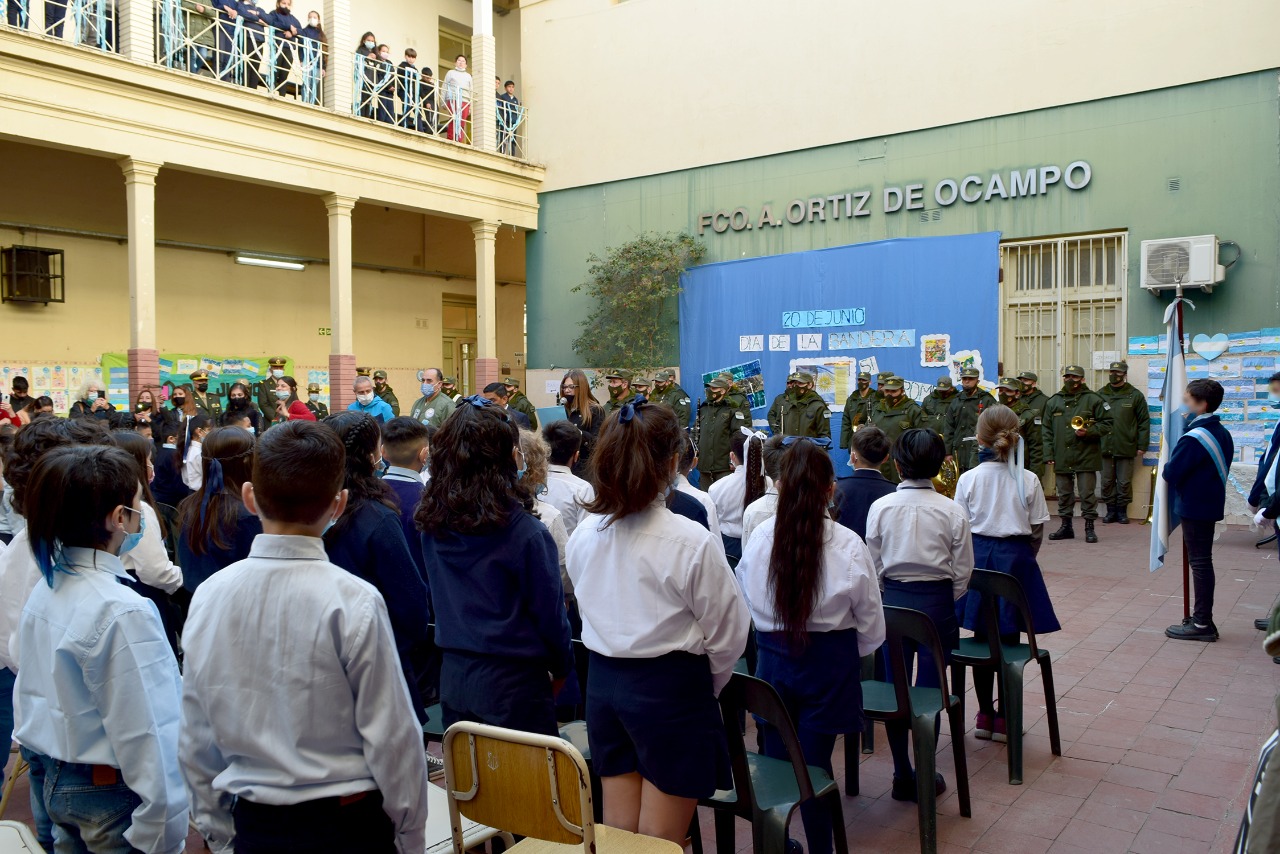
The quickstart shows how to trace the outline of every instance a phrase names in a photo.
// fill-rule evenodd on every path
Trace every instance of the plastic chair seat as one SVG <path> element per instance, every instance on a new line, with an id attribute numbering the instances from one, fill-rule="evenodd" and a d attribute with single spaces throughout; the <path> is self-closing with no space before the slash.
<path id="1" fill-rule="evenodd" d="M 862 681 L 863 705 L 864 713 L 879 719 L 898 717 L 898 710 L 894 684 L 873 680 Z M 933 716 L 943 711 L 939 689 L 935 687 L 921 687 L 909 686 L 909 691 L 913 713 L 918 716 L 922 715 Z M 953 694 L 950 698 L 952 704 L 956 704 L 958 700 Z"/>
<path id="2" fill-rule="evenodd" d="M 791 760 L 776 759 L 750 752 L 747 756 L 747 766 L 750 771 L 756 802 L 760 808 L 770 810 L 782 808 L 789 812 L 801 798 Z M 811 766 L 806 766 L 811 784 L 817 797 L 821 797 L 836 789 L 836 783 L 824 770 Z"/>
<path id="3" fill-rule="evenodd" d="M 951 660 L 968 666 L 980 665 L 990 665 L 994 666 L 997 662 L 992 659 L 989 645 L 987 639 L 979 640 L 972 637 L 960 638 L 958 647 L 952 651 Z"/>
<path id="4" fill-rule="evenodd" d="M 1032 660 L 1045 661 L 1050 660 L 1050 651 L 1041 648 L 1037 648 L 1037 655 L 1033 655 L 1032 650 L 1029 644 L 1007 644 L 1001 643 L 1001 649 L 1004 660 L 1008 663 L 1026 663 Z"/>

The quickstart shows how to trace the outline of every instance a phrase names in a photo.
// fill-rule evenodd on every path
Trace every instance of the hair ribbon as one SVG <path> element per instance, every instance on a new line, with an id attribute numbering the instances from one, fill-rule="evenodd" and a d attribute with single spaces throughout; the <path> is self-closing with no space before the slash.
<path id="1" fill-rule="evenodd" d="M 622 406 L 619 411 L 619 421 L 622 423 L 630 423 L 636 414 L 636 407 L 640 402 L 644 402 L 642 397 L 637 402 L 630 402 Z"/>

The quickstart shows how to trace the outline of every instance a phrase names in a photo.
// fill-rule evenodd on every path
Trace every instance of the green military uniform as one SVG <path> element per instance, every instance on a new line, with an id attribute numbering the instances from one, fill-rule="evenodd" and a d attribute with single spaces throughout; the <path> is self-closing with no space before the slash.
<path id="1" fill-rule="evenodd" d="M 747 426 L 753 426 L 753 417 L 748 396 L 739 390 L 731 373 L 720 373 L 719 378 L 725 380 L 729 386 L 729 391 L 726 396 L 727 400 L 741 412 Z"/>
<path id="2" fill-rule="evenodd" d="M 870 408 L 869 422 L 880 428 L 886 435 L 891 445 L 908 429 L 926 426 L 926 418 L 920 405 L 900 392 L 896 400 L 892 400 L 886 395 Z M 885 461 L 880 468 L 881 473 L 893 484 L 901 481 L 891 457 Z M 904 386 L 903 380 L 895 376 L 884 381 L 881 385 L 881 390 L 896 390 L 901 392 Z"/>
<path id="3" fill-rule="evenodd" d="M 826 403 L 813 389 L 816 379 L 807 373 L 797 373 L 788 376 L 788 384 L 798 384 L 775 399 L 767 415 L 768 425 L 774 435 L 830 438 L 830 410 Z"/>
<path id="4" fill-rule="evenodd" d="M 686 391 L 676 382 L 674 372 L 665 369 L 656 374 L 654 394 L 651 400 L 655 403 L 662 403 L 671 407 L 676 414 L 678 422 L 682 428 L 688 428 L 692 417 L 692 402 Z M 657 384 L 665 385 L 665 389 L 658 390 Z"/>
<path id="5" fill-rule="evenodd" d="M 311 395 L 319 395 L 321 390 L 318 383 L 309 383 L 307 389 L 309 397 L 305 404 L 308 409 L 318 421 L 328 416 L 329 412 L 327 405 L 321 401 L 309 399 Z"/>
<path id="6" fill-rule="evenodd" d="M 1109 406 L 1112 419 L 1112 430 L 1102 438 L 1102 498 L 1108 509 L 1104 522 L 1117 522 L 1128 524 L 1127 508 L 1132 501 L 1132 477 L 1136 457 L 1147 449 L 1150 441 L 1150 424 L 1149 409 L 1145 396 L 1127 381 L 1128 364 L 1123 361 L 1110 363 L 1109 370 L 1113 379 L 1123 380 L 1119 387 L 1109 383 L 1097 392 Z"/>
<path id="7" fill-rule="evenodd" d="M 219 395 L 208 390 L 209 374 L 203 370 L 196 370 L 188 375 L 192 385 L 192 398 L 197 411 L 217 423 L 223 411 L 223 404 Z M 199 385 L 204 385 L 204 391 L 200 390 Z"/>
<path id="8" fill-rule="evenodd" d="M 603 405 L 604 413 L 608 415 L 627 404 L 634 402 L 635 395 L 630 388 L 630 384 L 633 374 L 630 370 L 619 369 L 605 375 L 606 380 L 613 379 L 621 379 L 627 383 L 624 393 L 619 397 L 615 398 L 610 388 L 609 399 Z"/>
<path id="9" fill-rule="evenodd" d="M 1017 378 L 1008 377 L 1002 379 L 997 386 L 999 402 L 1008 407 L 1018 416 L 1020 434 L 1024 444 L 1024 467 L 1039 477 L 1043 474 L 1043 453 L 1039 410 L 1032 410 L 1021 400 L 1022 384 Z"/>
<path id="10" fill-rule="evenodd" d="M 859 386 L 847 398 L 843 409 L 839 447 L 846 450 L 850 447 L 853 432 L 867 421 L 868 409 L 875 401 L 875 393 L 869 387 L 871 377 L 870 372 L 861 372 L 858 376 L 858 383 L 867 382 L 869 386 L 865 388 Z"/>
<path id="11" fill-rule="evenodd" d="M 924 422 L 919 426 L 927 426 L 933 429 L 945 439 L 946 431 L 947 412 L 955 397 L 955 391 L 954 384 L 950 376 L 942 376 L 938 381 L 934 389 L 922 402 L 921 407 L 924 417 Z"/>
<path id="12" fill-rule="evenodd" d="M 697 416 L 698 469 L 701 474 L 700 487 L 705 491 L 712 483 L 731 474 L 730 453 L 733 434 L 741 428 L 750 426 L 740 409 L 730 402 L 727 394 L 718 401 L 713 401 L 709 395 L 699 406 Z M 731 384 L 718 377 L 707 384 L 707 389 L 729 390 Z"/>
<path id="13" fill-rule="evenodd" d="M 510 394 L 508 402 L 508 407 L 525 415 L 529 420 L 532 430 L 537 431 L 539 427 L 536 408 L 529 399 L 520 389 L 520 381 L 512 377 L 507 377 L 502 381 Z"/>
<path id="14" fill-rule="evenodd" d="M 1047 401 L 1043 419 L 1042 442 L 1045 461 L 1054 463 L 1058 504 L 1058 514 L 1062 519 L 1062 528 L 1050 535 L 1051 539 L 1074 538 L 1071 519 L 1078 485 L 1082 514 L 1085 521 L 1087 542 L 1097 542 L 1092 526 L 1096 516 L 1096 476 L 1102 465 L 1101 443 L 1103 438 L 1111 430 L 1112 414 L 1109 406 L 1102 397 L 1083 384 L 1084 370 L 1079 365 L 1068 365 L 1064 370 L 1064 377 L 1081 379 L 1078 389 L 1064 382 L 1064 388 Z M 1086 420 L 1083 436 L 1077 436 L 1070 423 L 1076 415 Z"/>
<path id="15" fill-rule="evenodd" d="M 267 424 L 273 423 L 277 415 L 276 406 L 277 400 L 274 394 L 277 377 L 276 372 L 282 377 L 285 372 L 286 360 L 281 357 L 271 357 L 268 361 L 269 365 L 267 376 L 262 380 L 254 384 L 254 395 L 259 409 L 264 419 Z"/>
<path id="16" fill-rule="evenodd" d="M 398 399 L 392 387 L 387 384 L 387 371 L 379 369 L 373 372 L 372 376 L 375 394 L 390 406 L 395 417 L 401 414 Z"/>
<path id="17" fill-rule="evenodd" d="M 442 389 L 447 396 L 456 403 L 463 396 L 456 390 L 456 377 L 444 377 L 442 381 Z"/>
<path id="18" fill-rule="evenodd" d="M 946 422 L 946 431 L 943 435 L 948 454 L 952 456 L 960 473 L 978 466 L 978 446 L 976 440 L 976 429 L 978 418 L 985 409 L 996 404 L 996 400 L 991 394 L 980 387 L 976 386 L 971 392 L 963 389 L 957 393 L 947 411 Z M 961 378 L 980 378 L 980 371 L 970 368 L 961 371 Z"/>

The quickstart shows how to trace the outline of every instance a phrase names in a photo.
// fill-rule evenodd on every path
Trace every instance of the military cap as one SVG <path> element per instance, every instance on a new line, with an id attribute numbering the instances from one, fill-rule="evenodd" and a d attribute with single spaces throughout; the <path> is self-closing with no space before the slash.
<path id="1" fill-rule="evenodd" d="M 870 372 L 866 371 L 861 371 L 858 375 L 858 380 L 863 380 L 870 381 L 871 377 Z"/>
<path id="2" fill-rule="evenodd" d="M 1128 373 L 1129 367 L 1126 361 L 1116 361 L 1110 363 L 1109 371 Z"/>
<path id="3" fill-rule="evenodd" d="M 980 379 L 981 373 L 977 368 L 971 368 L 964 368 L 960 373 L 961 379 L 967 378 Z"/>
<path id="4" fill-rule="evenodd" d="M 308 384 L 307 389 L 308 393 L 319 393 L 321 389 L 320 384 L 313 382 Z"/>
<path id="5" fill-rule="evenodd" d="M 709 381 L 705 384 L 706 388 L 722 389 L 727 390 L 731 388 L 730 383 L 721 377 L 718 377 Z"/>
<path id="6" fill-rule="evenodd" d="M 605 374 L 606 379 L 621 379 L 630 382 L 633 376 L 633 372 L 626 369 L 617 369 Z"/>
<path id="7" fill-rule="evenodd" d="M 385 370 L 380 369 L 373 372 L 372 376 L 375 380 L 379 379 L 386 380 L 388 375 Z"/>
<path id="8" fill-rule="evenodd" d="M 1022 386 L 1018 379 L 1011 377 L 1006 377 L 1001 379 L 997 386 L 1000 389 L 1007 389 L 1013 391 L 1021 391 Z"/>
<path id="9" fill-rule="evenodd" d="M 902 378 L 895 376 L 890 376 L 881 383 L 881 389 L 892 390 L 900 390 L 904 388 L 904 381 Z"/>
<path id="10" fill-rule="evenodd" d="M 1068 365 L 1063 368 L 1062 375 L 1065 376 L 1071 375 L 1072 376 L 1084 377 L 1085 375 L 1084 369 L 1078 365 Z"/>
<path id="11" fill-rule="evenodd" d="M 651 381 L 646 377 L 636 377 L 631 380 L 631 385 L 634 387 L 643 387 L 647 388 L 652 385 Z"/>
<path id="12" fill-rule="evenodd" d="M 797 372 L 792 374 L 788 377 L 787 382 L 794 382 L 802 384 L 812 385 L 815 383 L 815 379 L 813 375 L 805 372 Z"/>
<path id="13" fill-rule="evenodd" d="M 456 385 L 456 378 L 452 376 L 447 376 L 443 378 L 442 383 L 444 385 Z"/>
<path id="14" fill-rule="evenodd" d="M 268 361 L 271 368 L 281 368 L 285 366 L 287 360 L 282 357 L 270 357 Z"/>
<path id="15" fill-rule="evenodd" d="M 368 367 L 356 367 L 356 374 L 358 377 L 362 376 L 367 377 L 371 376 L 372 368 Z"/>
<path id="16" fill-rule="evenodd" d="M 662 382 L 673 381 L 675 378 L 675 373 L 667 368 L 658 372 L 655 376 L 655 381 Z"/>
<path id="17" fill-rule="evenodd" d="M 1034 382 L 1038 382 L 1038 376 L 1035 372 L 1029 371 L 1023 371 L 1018 375 L 1018 379 L 1022 380 L 1026 380 Z"/>
<path id="18" fill-rule="evenodd" d="M 894 375 L 892 371 L 886 371 L 888 370 L 879 372 L 876 376 L 877 383 L 881 383 Z"/>
<path id="19" fill-rule="evenodd" d="M 944 375 L 937 380 L 936 388 L 943 389 L 954 389 L 954 384 L 950 376 Z"/>
<path id="20" fill-rule="evenodd" d="M 189 380 L 196 381 L 208 380 L 209 376 L 208 372 L 202 369 L 200 369 L 189 373 Z"/>
<path id="21" fill-rule="evenodd" d="M 520 381 L 512 377 L 505 377 L 502 381 L 504 385 L 509 386 L 516 388 L 520 388 Z"/>
<path id="22" fill-rule="evenodd" d="M 735 378 L 733 377 L 732 373 L 728 372 L 722 372 L 719 374 L 719 378 L 723 379 L 731 385 L 735 382 Z"/>

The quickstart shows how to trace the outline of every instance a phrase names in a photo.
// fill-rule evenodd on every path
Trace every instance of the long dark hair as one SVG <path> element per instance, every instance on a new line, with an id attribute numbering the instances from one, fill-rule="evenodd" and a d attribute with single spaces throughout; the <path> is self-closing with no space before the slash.
<path id="1" fill-rule="evenodd" d="M 746 469 L 743 508 L 744 512 L 749 505 L 763 496 L 766 490 L 766 482 L 763 461 L 764 440 L 754 434 L 746 438 L 744 464 Z"/>
<path id="2" fill-rule="evenodd" d="M 584 431 L 590 429 L 594 416 L 593 409 L 599 410 L 599 404 L 591 390 L 590 383 L 584 371 L 577 369 L 566 371 L 562 379 L 560 387 L 562 391 L 566 381 L 571 381 L 576 389 L 572 403 L 566 402 L 564 406 L 567 418 L 575 411 L 580 415 L 581 421 L 580 426 Z"/>
<path id="3" fill-rule="evenodd" d="M 829 496 L 834 477 L 833 465 L 826 451 L 811 442 L 801 441 L 793 444 L 782 456 L 778 488 L 779 497 L 773 546 L 769 566 L 769 588 L 773 594 L 775 619 L 792 644 L 803 646 L 807 639 L 806 625 L 821 592 L 826 521 L 830 518 Z"/>
<path id="4" fill-rule="evenodd" d="M 156 502 L 150 486 L 147 474 L 148 467 L 152 461 L 155 447 L 153 442 L 135 431 L 131 430 L 116 430 L 111 434 L 115 444 L 133 457 L 140 470 L 143 501 L 155 510 Z M 162 539 L 165 534 L 163 519 L 157 514 L 156 518 L 161 527 L 160 531 Z"/>
<path id="5" fill-rule="evenodd" d="M 513 451 L 518 445 L 519 429 L 502 408 L 491 405 L 481 397 L 473 396 L 459 402 L 458 407 L 433 436 L 431 448 L 431 478 L 426 485 L 415 519 L 419 530 L 437 536 L 449 532 L 468 535 L 494 532 L 506 527 L 520 510 L 533 512 L 533 495 L 518 477 Z"/>
<path id="6" fill-rule="evenodd" d="M 101 549 L 112 539 L 112 533 L 104 527 L 102 520 L 118 506 L 131 507 L 143 477 L 133 457 L 118 447 L 59 447 L 41 457 L 32 471 L 30 481 L 31 500 L 26 517 L 30 548 L 47 583 L 53 587 L 53 573 L 59 569 L 63 548 L 74 547 Z"/>
<path id="7" fill-rule="evenodd" d="M 381 438 L 381 430 L 376 419 L 366 413 L 355 411 L 345 411 L 325 417 L 321 423 L 334 431 L 342 442 L 345 450 L 345 470 L 343 487 L 349 492 L 347 508 L 332 530 L 335 535 L 343 532 L 349 522 L 366 502 L 378 502 L 398 513 L 398 507 L 391 489 L 376 475 L 373 457 L 378 451 Z"/>
<path id="8" fill-rule="evenodd" d="M 232 547 L 243 501 L 241 495 L 243 484 L 251 479 L 254 450 L 254 436 L 241 427 L 222 427 L 210 431 L 202 445 L 202 484 L 199 490 L 183 499 L 179 506 L 179 529 L 195 555 L 204 555 L 215 549 L 226 550 Z"/>
<path id="9" fill-rule="evenodd" d="M 671 407 L 646 403 L 625 404 L 607 417 L 591 462 L 595 484 L 595 499 L 585 506 L 588 512 L 608 517 L 607 525 L 644 510 L 671 484 L 671 461 L 684 452 L 685 435 Z"/>

